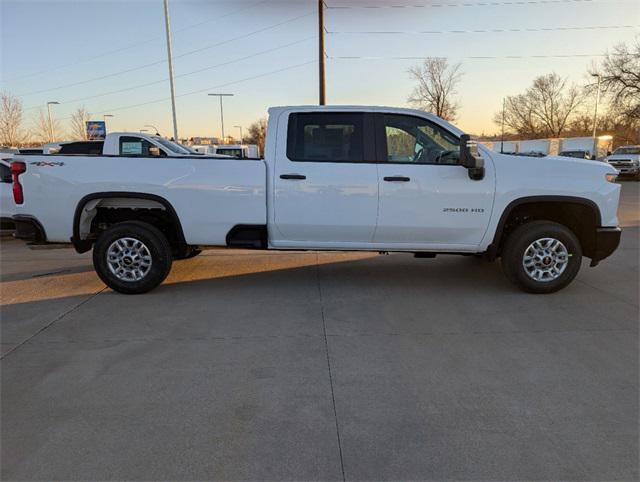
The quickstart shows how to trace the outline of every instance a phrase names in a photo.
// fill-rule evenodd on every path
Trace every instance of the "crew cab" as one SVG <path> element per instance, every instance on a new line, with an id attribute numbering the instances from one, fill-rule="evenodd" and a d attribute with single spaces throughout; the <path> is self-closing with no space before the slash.
<path id="1" fill-rule="evenodd" d="M 607 156 L 606 161 L 618 171 L 621 176 L 633 176 L 636 180 L 640 180 L 640 145 L 635 146 L 622 146 L 617 148 L 611 155 Z"/>
<path id="2" fill-rule="evenodd" d="M 153 158 L 127 146 L 119 157 L 50 155 L 18 156 L 12 164 L 16 210 L 17 236 L 37 242 L 71 242 L 79 253 L 93 249 L 93 264 L 99 276 L 110 288 L 123 293 L 143 293 L 159 285 L 169 273 L 173 260 L 192 256 L 205 246 L 285 250 L 352 250 L 409 252 L 426 258 L 441 254 L 479 255 L 489 260 L 500 258 L 507 277 L 523 290 L 547 294 L 569 285 L 580 269 L 582 256 L 590 258 L 593 267 L 617 248 L 621 233 L 616 215 L 621 187 L 615 183 L 616 171 L 606 163 L 550 156 L 535 158 L 498 154 L 474 143 L 460 129 L 429 113 L 402 108 L 346 106 L 271 107 L 263 160 L 204 160 L 195 156 Z"/>
<path id="3" fill-rule="evenodd" d="M 44 154 L 61 154 L 117 156 L 168 157 L 190 157 L 197 156 L 211 158 L 229 158 L 231 156 L 211 154 L 201 154 L 175 142 L 157 135 L 149 135 L 144 133 L 124 132 L 115 132 L 107 134 L 104 140 L 68 141 L 48 143 L 43 148 Z"/>

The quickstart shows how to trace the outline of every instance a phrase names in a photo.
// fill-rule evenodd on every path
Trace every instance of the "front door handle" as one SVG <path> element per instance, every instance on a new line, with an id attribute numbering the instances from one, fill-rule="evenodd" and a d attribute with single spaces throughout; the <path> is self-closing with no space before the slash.
<path id="1" fill-rule="evenodd" d="M 388 177 L 384 177 L 384 181 L 391 182 L 409 182 L 410 180 L 410 178 L 409 177 L 401 176 L 386 176 Z"/>
<path id="2" fill-rule="evenodd" d="M 306 176 L 305 175 L 295 174 L 284 174 L 280 175 L 281 180 L 282 179 L 291 180 L 302 180 L 306 179 Z"/>

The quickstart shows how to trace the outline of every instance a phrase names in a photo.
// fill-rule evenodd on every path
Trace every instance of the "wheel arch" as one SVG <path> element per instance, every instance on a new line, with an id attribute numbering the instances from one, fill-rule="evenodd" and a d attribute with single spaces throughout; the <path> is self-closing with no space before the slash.
<path id="1" fill-rule="evenodd" d="M 557 207 L 565 208 L 578 207 L 591 214 L 592 218 L 588 223 L 589 225 L 593 224 L 594 229 L 590 232 L 575 232 L 583 246 L 586 256 L 590 257 L 593 241 L 590 239 L 591 235 L 595 236 L 595 229 L 601 225 L 601 214 L 599 208 L 595 202 L 587 198 L 576 196 L 544 195 L 540 196 L 530 196 L 518 198 L 512 201 L 506 206 L 501 215 L 495 230 L 493 239 L 487 250 L 487 254 L 490 259 L 495 259 L 500 255 L 503 243 L 510 230 L 509 222 L 516 213 L 530 208 L 536 211 L 547 210 Z M 541 217 L 533 219 L 545 219 L 556 222 L 562 213 L 553 213 L 549 218 Z"/>
<path id="2" fill-rule="evenodd" d="M 84 208 L 91 202 L 117 198 L 126 199 L 148 201 L 156 204 L 167 213 L 170 218 L 175 234 L 179 250 L 187 250 L 187 245 L 181 223 L 177 213 L 169 201 L 158 195 L 146 193 L 125 191 L 110 191 L 106 192 L 98 192 L 89 194 L 81 198 L 77 204 L 74 214 L 71 242 L 78 253 L 83 253 L 90 250 L 95 240 L 91 239 L 83 238 L 81 231 L 81 223 L 87 219 L 83 219 Z M 95 212 L 89 221 L 93 219 Z"/>

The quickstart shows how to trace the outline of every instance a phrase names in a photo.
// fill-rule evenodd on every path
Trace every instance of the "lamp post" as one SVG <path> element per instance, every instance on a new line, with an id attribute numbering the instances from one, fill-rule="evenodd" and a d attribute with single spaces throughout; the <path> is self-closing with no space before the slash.
<path id="1" fill-rule="evenodd" d="M 223 97 L 229 96 L 229 97 L 234 95 L 235 94 L 230 94 L 222 93 L 224 94 L 212 93 L 207 94 L 210 96 L 218 96 L 220 99 L 220 105 L 221 121 L 222 143 L 223 145 L 225 142 L 224 124 L 223 105 Z"/>
<path id="2" fill-rule="evenodd" d="M 597 82 L 596 99 L 594 112 L 593 127 L 593 131 L 592 135 L 593 139 L 593 151 L 592 155 L 594 159 L 597 157 L 597 140 L 596 136 L 597 132 L 597 118 L 599 102 L 600 94 L 601 81 L 601 77 L 599 73 L 591 74 L 592 77 L 597 77 Z"/>
<path id="3" fill-rule="evenodd" d="M 103 116 L 103 120 L 105 124 L 105 133 L 107 130 L 106 128 L 107 124 L 107 118 L 113 118 L 114 116 L 115 115 L 108 114 L 104 114 Z"/>
<path id="4" fill-rule="evenodd" d="M 243 142 L 243 133 L 242 126 L 234 126 L 234 127 L 239 129 L 240 131 L 240 143 L 242 146 Z"/>
<path id="5" fill-rule="evenodd" d="M 149 127 L 153 128 L 158 136 L 160 135 L 159 132 L 159 130 L 153 125 L 144 125 L 144 127 Z"/>
<path id="6" fill-rule="evenodd" d="M 51 105 L 59 105 L 59 102 L 55 101 L 48 101 L 47 104 L 48 115 L 50 136 L 51 142 L 55 142 L 55 137 L 53 129 L 52 118 L 51 109 Z"/>

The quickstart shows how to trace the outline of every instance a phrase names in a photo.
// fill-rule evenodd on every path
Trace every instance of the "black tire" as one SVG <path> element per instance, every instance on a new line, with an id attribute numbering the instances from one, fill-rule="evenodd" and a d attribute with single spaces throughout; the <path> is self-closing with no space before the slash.
<path id="1" fill-rule="evenodd" d="M 504 273 L 509 280 L 525 292 L 541 294 L 556 292 L 569 284 L 576 276 L 581 266 L 582 252 L 579 241 L 573 232 L 565 226 L 554 222 L 546 221 L 534 221 L 518 227 L 510 234 L 505 243 L 501 261 Z M 544 238 L 552 238 L 561 242 L 566 249 L 568 259 L 561 274 L 555 278 L 537 280 L 529 275 L 523 264 L 525 253 L 534 242 Z M 540 263 L 553 262 L 550 257 L 544 256 Z"/>
<path id="2" fill-rule="evenodd" d="M 147 292 L 161 284 L 170 272 L 172 262 L 171 247 L 167 239 L 159 229 L 147 223 L 136 221 L 128 221 L 113 225 L 99 236 L 94 246 L 93 253 L 93 262 L 95 270 L 102 281 L 110 288 L 123 294 L 138 294 Z M 108 263 L 107 256 L 110 247 L 118 240 L 123 238 L 131 238 L 144 244 L 145 251 L 150 256 L 151 262 L 144 275 L 139 279 L 123 279 L 123 274 L 119 277 L 113 272 Z M 137 257 L 133 256 L 124 262 L 131 263 Z"/>
<path id="3" fill-rule="evenodd" d="M 201 251 L 203 250 L 192 247 L 188 247 L 186 254 L 179 256 L 173 256 L 173 261 L 190 259 L 197 256 L 203 252 Z"/>

